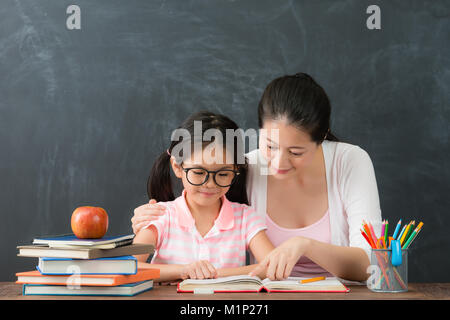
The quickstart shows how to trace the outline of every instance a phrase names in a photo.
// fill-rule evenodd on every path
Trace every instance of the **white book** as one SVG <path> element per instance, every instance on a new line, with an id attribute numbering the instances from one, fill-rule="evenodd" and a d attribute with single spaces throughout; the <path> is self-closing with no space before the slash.
<path id="1" fill-rule="evenodd" d="M 59 258 L 40 257 L 38 266 L 37 267 L 41 274 L 48 275 L 86 274 L 136 274 L 138 263 L 136 258 L 132 256 L 121 256 L 119 257 L 113 257 L 93 259 L 81 259 Z"/>
<path id="2" fill-rule="evenodd" d="M 99 287 L 91 286 L 75 286 L 49 285 L 27 284 L 23 285 L 23 295 L 72 295 L 105 296 L 133 296 L 142 292 L 149 290 L 153 288 L 153 279 L 145 281 L 134 283 L 111 287 L 97 286 Z"/>
<path id="3" fill-rule="evenodd" d="M 127 245 L 131 243 L 133 238 L 134 238 L 134 234 L 121 236 L 113 236 L 105 237 L 98 239 L 80 239 L 71 233 L 67 235 L 54 236 L 48 237 L 36 238 L 33 240 L 33 244 L 42 244 L 46 245 L 50 247 L 58 247 L 65 248 L 74 246 L 77 247 L 93 247 L 101 249 L 108 249 L 116 247 L 123 245 Z"/>

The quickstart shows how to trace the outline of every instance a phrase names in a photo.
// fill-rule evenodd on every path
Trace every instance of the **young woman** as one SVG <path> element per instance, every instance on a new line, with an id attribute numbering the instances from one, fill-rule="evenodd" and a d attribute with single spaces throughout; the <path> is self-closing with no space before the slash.
<path id="1" fill-rule="evenodd" d="M 370 249 L 360 232 L 362 221 L 371 222 L 375 229 L 381 228 L 381 213 L 374 169 L 369 155 L 360 147 L 339 141 L 330 131 L 330 121 L 331 107 L 327 94 L 308 74 L 299 73 L 274 79 L 266 88 L 258 105 L 258 115 L 260 130 L 259 149 L 249 152 L 249 176 L 247 180 L 247 193 L 250 205 L 266 218 L 268 237 L 277 248 L 261 261 L 254 272 L 265 272 L 269 279 L 282 279 L 288 276 L 306 276 L 333 275 L 347 280 L 362 281 L 367 280 Z M 152 201 L 136 209 L 132 220 L 134 233 L 165 210 Z M 272 132 L 276 132 L 279 139 L 273 139 Z"/>

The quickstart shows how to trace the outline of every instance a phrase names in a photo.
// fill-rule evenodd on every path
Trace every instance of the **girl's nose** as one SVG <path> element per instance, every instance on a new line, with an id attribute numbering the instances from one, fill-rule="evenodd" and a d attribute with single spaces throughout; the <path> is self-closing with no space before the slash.
<path id="1" fill-rule="evenodd" d="M 214 181 L 213 174 L 209 174 L 208 180 L 206 181 L 204 185 L 210 187 L 214 187 L 216 186 Z"/>

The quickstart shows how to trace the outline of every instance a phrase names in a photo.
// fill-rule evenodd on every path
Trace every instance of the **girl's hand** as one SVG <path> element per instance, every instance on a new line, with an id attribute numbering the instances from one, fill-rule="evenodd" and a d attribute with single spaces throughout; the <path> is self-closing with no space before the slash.
<path id="1" fill-rule="evenodd" d="M 183 266 L 180 275 L 181 279 L 185 279 L 189 278 L 194 279 L 200 279 L 217 278 L 217 270 L 209 261 L 205 260 L 200 260 Z"/>
<path id="2" fill-rule="evenodd" d="M 301 237 L 292 237 L 270 252 L 258 265 L 249 275 L 253 276 L 258 274 L 258 276 L 266 270 L 266 277 L 272 280 L 279 280 L 286 279 L 290 274 L 295 264 L 300 258 L 307 251 L 310 241 L 309 239 Z"/>
<path id="3" fill-rule="evenodd" d="M 134 214 L 132 218 L 131 218 L 133 233 L 136 234 L 145 226 L 152 221 L 158 219 L 159 216 L 165 214 L 166 210 L 165 206 L 158 205 L 155 199 L 151 199 L 148 204 L 145 204 L 140 206 L 134 210 Z"/>

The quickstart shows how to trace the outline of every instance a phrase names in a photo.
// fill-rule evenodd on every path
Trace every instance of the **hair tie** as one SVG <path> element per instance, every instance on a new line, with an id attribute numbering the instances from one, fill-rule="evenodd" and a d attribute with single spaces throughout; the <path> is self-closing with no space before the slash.
<path id="1" fill-rule="evenodd" d="M 171 156 L 170 151 L 169 153 L 169 149 L 166 149 L 167 154 L 170 156 Z"/>

